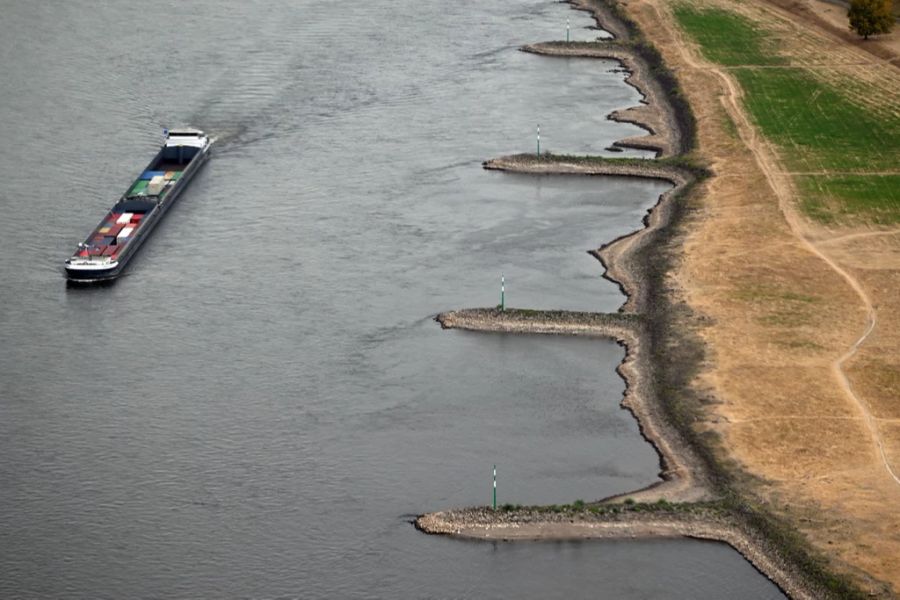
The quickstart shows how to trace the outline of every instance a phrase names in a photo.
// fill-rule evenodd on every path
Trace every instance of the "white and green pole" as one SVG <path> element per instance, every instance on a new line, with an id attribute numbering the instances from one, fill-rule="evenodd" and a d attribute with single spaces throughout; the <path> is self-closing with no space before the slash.
<path id="1" fill-rule="evenodd" d="M 537 134 L 536 138 L 537 142 L 537 155 L 540 156 L 540 126 L 538 123 L 537 128 Z"/>
<path id="2" fill-rule="evenodd" d="M 501 311 L 505 311 L 505 278 L 501 273 L 501 291 L 500 300 L 501 298 L 500 307 Z"/>
<path id="3" fill-rule="evenodd" d="M 493 510 L 496 510 L 497 506 L 497 474 L 496 465 L 493 465 Z"/>
<path id="4" fill-rule="evenodd" d="M 567 16 L 566 31 L 566 40 L 568 44 L 570 41 L 570 20 Z"/>

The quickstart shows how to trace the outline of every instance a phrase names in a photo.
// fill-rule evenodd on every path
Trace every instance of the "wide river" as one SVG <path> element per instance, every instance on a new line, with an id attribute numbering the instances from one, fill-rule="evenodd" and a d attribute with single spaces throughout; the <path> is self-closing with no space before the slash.
<path id="1" fill-rule="evenodd" d="M 505 275 L 510 306 L 614 311 L 624 299 L 586 251 L 635 228 L 666 185 L 640 180 L 513 176 L 482 171 L 481 159 L 535 148 L 535 126 L 540 122 L 544 149 L 602 153 L 612 142 L 639 129 L 605 120 L 608 112 L 640 101 L 614 62 L 542 58 L 516 51 L 522 43 L 563 38 L 568 17 L 576 40 L 597 37 L 587 16 L 552 1 L 450 2 L 443 0 L 118 2 L 49 0 L 5 3 L 0 24 L 0 476 L 0 597 L 7 598 L 778 598 L 782 594 L 727 545 L 681 540 L 560 543 L 473 543 L 420 534 L 410 525 L 411 515 L 439 508 L 489 503 L 491 465 L 498 464 L 500 502 L 555 503 L 594 499 L 652 483 L 659 461 L 619 403 L 624 385 L 614 370 L 624 354 L 614 343 L 594 340 L 442 332 L 430 318 L 439 310 L 498 303 L 500 273 Z M 117 284 L 88 290 L 67 288 L 60 266 L 156 150 L 165 126 L 199 125 L 218 138 L 213 157 Z"/>

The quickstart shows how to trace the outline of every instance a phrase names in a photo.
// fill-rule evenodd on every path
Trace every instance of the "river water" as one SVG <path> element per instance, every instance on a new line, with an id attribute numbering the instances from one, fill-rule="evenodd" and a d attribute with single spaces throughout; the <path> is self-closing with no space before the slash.
<path id="1" fill-rule="evenodd" d="M 408 521 L 420 511 L 490 502 L 490 465 L 498 464 L 500 502 L 557 503 L 598 498 L 655 482 L 659 461 L 619 403 L 624 386 L 614 372 L 624 353 L 614 343 L 594 340 L 442 332 L 430 318 L 440 310 L 497 303 L 499 274 L 508 280 L 508 305 L 614 311 L 623 299 L 586 251 L 635 228 L 666 184 L 641 180 L 513 176 L 482 171 L 480 160 L 508 152 L 531 151 L 538 122 L 545 150 L 598 153 L 638 128 L 605 120 L 606 113 L 640 101 L 615 63 L 543 58 L 516 51 L 523 43 L 564 37 L 567 17 L 575 40 L 597 37 L 587 16 L 550 1 L 489 2 L 151 1 L 141 3 L 50 0 L 6 5 L 0 23 L 0 282 L 0 596 L 12 598 L 304 598 L 711 597 L 781 597 L 777 589 L 725 545 L 680 540 L 517 544 L 465 542 L 417 534 Z M 60 264 L 156 151 L 163 126 L 199 125 L 218 138 L 214 156 L 118 283 L 97 289 L 66 288 Z"/>

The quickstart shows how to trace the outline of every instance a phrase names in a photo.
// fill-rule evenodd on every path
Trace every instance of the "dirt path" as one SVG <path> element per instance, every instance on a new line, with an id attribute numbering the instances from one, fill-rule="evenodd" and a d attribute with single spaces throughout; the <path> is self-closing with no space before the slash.
<path id="1" fill-rule="evenodd" d="M 867 403 L 857 395 L 844 369 L 846 362 L 851 359 L 875 329 L 877 322 L 877 313 L 868 294 L 859 281 L 814 243 L 806 237 L 804 223 L 792 206 L 796 195 L 787 173 L 780 169 L 776 159 L 767 142 L 759 135 L 743 109 L 741 89 L 733 80 L 726 69 L 698 58 L 693 49 L 680 34 L 676 35 L 679 51 L 686 64 L 695 69 L 704 69 L 715 73 L 722 82 L 727 93 L 719 99 L 735 123 L 742 141 L 753 154 L 756 162 L 778 199 L 780 209 L 793 234 L 805 248 L 823 261 L 847 282 L 859 298 L 867 313 L 867 324 L 862 334 L 845 353 L 832 363 L 834 375 L 842 389 L 854 403 L 864 418 L 886 472 L 899 486 L 900 479 L 888 459 L 877 423 Z M 654 2 L 653 7 L 661 21 L 674 18 Z"/>
<path id="2" fill-rule="evenodd" d="M 667 63 L 673 67 L 698 118 L 698 159 L 708 162 L 716 175 L 706 182 L 685 230 L 682 260 L 673 275 L 676 290 L 698 318 L 693 326 L 705 344 L 707 360 L 692 386 L 710 398 L 695 429 L 721 439 L 720 459 L 735 463 L 739 489 L 790 523 L 842 573 L 848 574 L 875 596 L 895 597 L 900 588 L 900 513 L 896 509 L 900 484 L 900 300 L 900 230 L 859 221 L 822 225 L 801 215 L 795 184 L 800 171 L 812 171 L 806 177 L 835 176 L 837 172 L 786 168 L 780 162 L 790 150 L 773 146 L 757 132 L 732 69 L 709 66 L 690 39 L 683 37 L 671 12 L 676 0 L 627 0 L 628 13 L 649 32 Z M 900 70 L 802 21 L 770 0 L 695 0 L 698 6 L 738 13 L 777 40 L 780 54 L 810 76 L 842 90 L 850 100 L 885 118 L 897 118 Z"/>
<path id="3" fill-rule="evenodd" d="M 852 240 L 881 237 L 886 236 L 895 236 L 900 235 L 900 230 L 893 230 L 889 231 L 872 231 L 858 232 L 825 239 L 819 242 L 819 246 L 838 243 L 844 243 Z"/>

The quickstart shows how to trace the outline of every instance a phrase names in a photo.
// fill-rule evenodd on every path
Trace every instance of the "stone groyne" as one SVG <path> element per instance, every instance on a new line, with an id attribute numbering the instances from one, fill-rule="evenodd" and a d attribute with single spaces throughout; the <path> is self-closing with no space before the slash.
<path id="1" fill-rule="evenodd" d="M 516 333 L 529 333 L 596 336 L 610 338 L 622 343 L 637 337 L 640 326 L 640 319 L 636 314 L 620 313 L 597 313 L 553 310 L 547 311 L 508 308 L 504 310 L 485 308 L 479 309 L 465 309 L 438 314 L 435 319 L 445 329 L 460 329 L 474 331 Z"/>
<path id="2" fill-rule="evenodd" d="M 761 572 L 771 579 L 791 598 L 810 599 L 823 597 L 810 589 L 807 583 L 780 555 L 770 542 L 714 503 L 699 503 L 679 506 L 658 502 L 653 504 L 601 505 L 573 505 L 542 507 L 503 507 L 495 511 L 488 508 L 474 508 L 433 513 L 417 518 L 416 527 L 431 534 L 448 535 L 461 538 L 499 541 L 538 540 L 676 538 L 688 538 L 723 542 L 734 548 Z"/>

